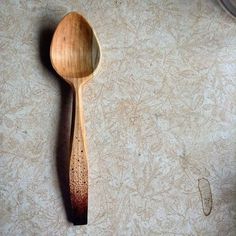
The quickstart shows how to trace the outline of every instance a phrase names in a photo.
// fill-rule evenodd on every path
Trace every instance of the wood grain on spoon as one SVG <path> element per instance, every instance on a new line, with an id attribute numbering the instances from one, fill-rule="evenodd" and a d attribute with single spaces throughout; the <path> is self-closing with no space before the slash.
<path id="1" fill-rule="evenodd" d="M 75 106 L 74 128 L 70 161 L 69 179 L 71 202 L 72 208 L 74 212 L 74 224 L 87 224 L 88 198 L 88 165 L 85 138 L 85 131 L 83 122 L 82 99 L 82 85 L 90 79 L 92 78 L 100 60 L 100 48 L 96 37 L 91 27 L 88 23 L 82 16 L 75 12 L 71 12 L 65 16 L 59 24 L 54 34 L 51 45 L 50 52 L 50 56 L 53 67 L 60 76 L 62 77 L 71 85 L 74 92 Z"/>

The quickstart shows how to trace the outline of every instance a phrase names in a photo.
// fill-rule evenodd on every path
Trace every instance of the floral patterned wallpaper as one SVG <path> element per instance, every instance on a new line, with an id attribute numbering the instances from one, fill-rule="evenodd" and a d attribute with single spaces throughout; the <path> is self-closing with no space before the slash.
<path id="1" fill-rule="evenodd" d="M 93 236 L 128 235 L 205 235 L 234 236 L 236 229 L 236 21 L 224 12 L 215 0 L 196 0 L 192 1 L 178 0 L 100 0 L 53 0 L 10 0 L 1 2 L 0 14 L 1 86 L 1 110 L 2 114 L 1 129 L 0 190 L 0 234 L 6 236 L 19 235 L 89 235 Z M 59 20 L 67 13 L 73 10 L 83 14 L 95 29 L 102 48 L 102 61 L 100 73 L 84 87 L 84 112 L 87 135 L 89 162 L 89 224 L 85 226 L 74 226 L 67 220 L 68 198 L 65 185 L 67 180 L 68 152 L 70 133 L 71 106 L 72 96 L 69 88 L 51 69 L 48 53 L 52 33 Z M 211 213 L 206 217 L 203 207 Z"/>

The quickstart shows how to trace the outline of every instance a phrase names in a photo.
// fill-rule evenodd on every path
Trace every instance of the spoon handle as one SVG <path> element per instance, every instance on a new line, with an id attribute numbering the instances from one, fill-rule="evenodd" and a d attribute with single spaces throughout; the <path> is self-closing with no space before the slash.
<path id="1" fill-rule="evenodd" d="M 86 152 L 85 141 L 85 131 L 83 121 L 82 96 L 82 86 L 74 84 L 74 92 L 75 96 L 74 105 L 74 129 L 72 142 L 72 146 L 70 160 L 69 180 L 70 190 L 71 205 L 72 207 L 74 220 L 74 224 L 82 225 L 83 224 L 87 224 L 88 199 L 88 164 Z"/>

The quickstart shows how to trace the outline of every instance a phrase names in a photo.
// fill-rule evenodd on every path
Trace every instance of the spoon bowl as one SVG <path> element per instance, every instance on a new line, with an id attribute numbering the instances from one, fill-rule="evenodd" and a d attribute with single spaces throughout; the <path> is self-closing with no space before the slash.
<path id="1" fill-rule="evenodd" d="M 56 72 L 66 81 L 71 85 L 74 93 L 74 107 L 75 111 L 73 136 L 72 137 L 72 145 L 70 157 L 69 182 L 71 204 L 74 217 L 74 224 L 87 224 L 88 198 L 88 166 L 85 136 L 85 131 L 83 122 L 82 99 L 82 85 L 94 76 L 99 64 L 100 58 L 100 48 L 94 32 L 92 28 L 83 16 L 75 12 L 71 12 L 64 17 L 58 25 L 53 36 L 50 49 L 50 57 L 52 65 Z"/>
<path id="2" fill-rule="evenodd" d="M 50 56 L 53 67 L 59 75 L 65 79 L 70 81 L 74 79 L 82 79 L 88 77 L 94 73 L 99 63 L 100 57 L 100 48 L 96 36 L 91 27 L 84 17 L 75 12 L 71 12 L 65 16 L 59 24 L 54 34 L 50 50 Z"/>

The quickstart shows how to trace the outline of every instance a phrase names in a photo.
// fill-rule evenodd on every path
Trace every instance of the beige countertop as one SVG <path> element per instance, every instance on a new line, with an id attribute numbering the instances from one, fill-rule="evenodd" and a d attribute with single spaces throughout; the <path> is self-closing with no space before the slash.
<path id="1" fill-rule="evenodd" d="M 1 131 L 0 188 L 0 234 L 5 236 L 18 235 L 89 235 L 93 236 L 130 235 L 215 235 L 234 236 L 236 229 L 236 21 L 226 14 L 214 0 L 176 1 L 132 0 L 128 1 L 116 0 L 85 0 L 25 1 L 12 0 L 2 2 L 0 10 L 1 88 L 1 110 L 2 114 Z M 74 226 L 68 222 L 65 209 L 66 195 L 62 190 L 66 177 L 71 106 L 71 95 L 69 87 L 52 72 L 48 58 L 48 52 L 52 33 L 61 17 L 72 10 L 83 14 L 95 29 L 102 48 L 102 61 L 100 73 L 84 87 L 84 112 L 87 135 L 89 162 L 89 224 L 85 226 Z M 203 178 L 208 182 L 212 193 L 213 206 L 209 216 L 204 216 L 198 184 L 198 180 Z"/>

